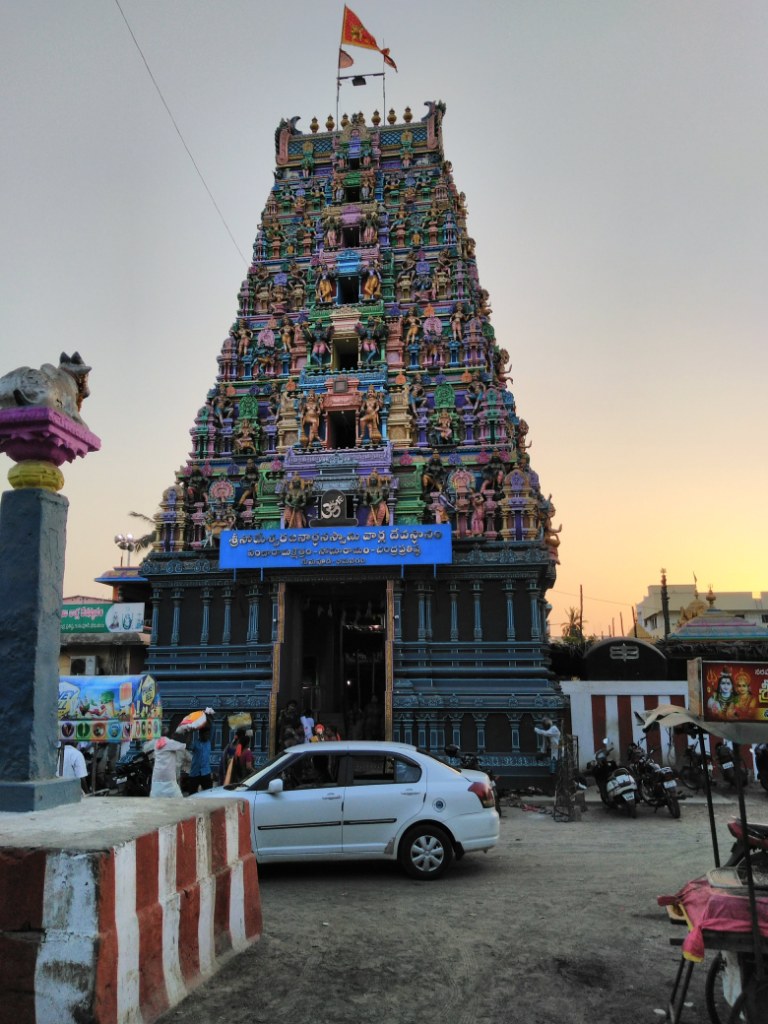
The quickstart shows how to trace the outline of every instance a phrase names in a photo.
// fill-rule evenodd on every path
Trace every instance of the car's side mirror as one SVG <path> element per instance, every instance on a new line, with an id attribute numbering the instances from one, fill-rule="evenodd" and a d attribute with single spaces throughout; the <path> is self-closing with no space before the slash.
<path id="1" fill-rule="evenodd" d="M 276 795 L 283 792 L 284 787 L 282 778 L 273 778 L 268 784 L 267 791 L 269 794 Z"/>

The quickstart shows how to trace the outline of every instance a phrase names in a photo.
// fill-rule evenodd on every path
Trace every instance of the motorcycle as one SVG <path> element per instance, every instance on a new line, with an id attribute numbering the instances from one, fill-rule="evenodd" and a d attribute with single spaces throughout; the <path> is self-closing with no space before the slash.
<path id="1" fill-rule="evenodd" d="M 695 791 L 705 787 L 705 773 L 709 778 L 710 786 L 714 785 L 712 759 L 710 755 L 706 754 L 703 762 L 701 753 L 695 745 L 689 745 L 683 754 L 683 764 L 679 771 L 679 777 L 684 786 Z"/>
<path id="2" fill-rule="evenodd" d="M 737 772 L 739 773 L 742 786 L 746 786 L 748 779 L 748 773 L 743 761 L 739 760 L 738 766 L 734 759 L 734 753 L 731 747 L 725 741 L 719 741 L 715 747 L 715 757 L 717 761 L 720 774 L 724 781 L 734 789 L 737 785 Z"/>
<path id="3" fill-rule="evenodd" d="M 764 790 L 768 791 L 768 743 L 761 743 L 756 746 L 754 753 L 755 769 L 756 779 L 760 784 Z"/>
<path id="4" fill-rule="evenodd" d="M 149 796 L 151 785 L 153 765 L 153 758 L 151 754 L 145 752 L 140 741 L 132 741 L 128 749 L 116 763 L 114 770 L 114 785 L 117 790 L 118 795 L 129 796 Z"/>
<path id="5" fill-rule="evenodd" d="M 610 756 L 614 749 L 606 737 L 601 748 L 594 753 L 593 758 L 586 766 L 586 772 L 594 777 L 603 803 L 607 806 L 622 809 L 632 818 L 636 818 L 638 789 L 635 779 L 626 767 L 619 765 Z"/>
<path id="6" fill-rule="evenodd" d="M 639 744 L 632 742 L 627 749 L 628 766 L 637 783 L 641 800 L 656 810 L 665 805 L 674 819 L 679 819 L 681 814 L 675 774 L 674 770 L 670 767 L 660 765 L 651 758 L 655 750 L 650 750 L 647 754 Z"/>
<path id="7" fill-rule="evenodd" d="M 736 818 L 728 822 L 728 828 L 735 841 L 731 849 L 729 858 L 723 866 L 730 867 L 738 865 L 749 855 L 752 860 L 753 865 L 764 871 L 768 871 L 768 824 L 752 822 L 747 822 L 747 831 L 745 836 L 740 819 Z"/>
<path id="8" fill-rule="evenodd" d="M 482 764 L 479 752 L 462 752 L 456 744 L 449 744 L 444 747 L 444 751 L 446 755 L 452 758 L 459 759 L 459 768 L 483 772 L 488 776 L 493 794 L 496 809 L 500 816 L 501 812 L 500 798 L 496 781 L 496 777 L 490 769 Z"/>

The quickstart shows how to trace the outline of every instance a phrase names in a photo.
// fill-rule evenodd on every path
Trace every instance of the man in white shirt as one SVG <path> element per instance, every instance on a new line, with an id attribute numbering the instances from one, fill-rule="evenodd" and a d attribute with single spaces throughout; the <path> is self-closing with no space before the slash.
<path id="1" fill-rule="evenodd" d="M 88 772 L 84 756 L 76 746 L 73 740 L 66 740 L 59 745 L 56 773 L 57 777 L 70 778 L 77 778 L 81 780 L 81 786 L 84 792 L 88 793 Z"/>
<path id="2" fill-rule="evenodd" d="M 539 735 L 546 737 L 549 751 L 550 763 L 550 772 L 554 772 L 556 768 L 556 764 L 559 752 L 560 738 L 561 734 L 559 728 L 554 724 L 550 718 L 546 717 L 542 720 L 542 727 L 535 727 L 535 732 Z"/>
<path id="3" fill-rule="evenodd" d="M 186 752 L 186 745 L 164 735 L 155 741 L 149 741 L 143 745 L 146 752 L 154 750 L 154 762 L 150 796 L 168 798 L 183 797 L 178 781 L 178 777 L 180 766 L 179 758 Z"/>

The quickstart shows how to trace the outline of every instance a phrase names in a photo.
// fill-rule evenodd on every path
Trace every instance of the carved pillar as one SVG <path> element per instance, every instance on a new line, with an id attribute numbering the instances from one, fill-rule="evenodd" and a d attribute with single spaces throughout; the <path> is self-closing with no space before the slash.
<path id="1" fill-rule="evenodd" d="M 246 640 L 247 644 L 254 644 L 258 643 L 260 628 L 260 603 L 261 587 L 257 584 L 249 587 L 247 591 L 248 605 L 248 620 Z"/>
<path id="2" fill-rule="evenodd" d="M 433 588 L 430 586 L 425 586 L 424 591 L 425 617 L 425 640 L 431 642 L 433 638 L 432 627 L 433 593 Z"/>
<path id="3" fill-rule="evenodd" d="M 157 645 L 158 641 L 159 619 L 161 592 L 159 588 L 153 588 L 151 594 L 152 611 L 151 622 L 151 646 Z"/>
<path id="4" fill-rule="evenodd" d="M 481 641 L 483 637 L 482 628 L 482 619 L 481 598 L 483 586 L 482 581 L 476 580 L 472 583 L 474 609 L 474 627 L 473 636 L 475 640 Z"/>
<path id="5" fill-rule="evenodd" d="M 418 626 L 417 639 L 423 642 L 426 638 L 426 612 L 425 603 L 424 584 L 417 582 L 418 604 Z"/>
<path id="6" fill-rule="evenodd" d="M 394 603 L 393 607 L 394 611 L 393 616 L 393 638 L 395 642 L 402 642 L 402 585 L 396 580 L 394 587 L 393 599 Z"/>
<path id="7" fill-rule="evenodd" d="M 511 748 L 513 752 L 520 752 L 520 729 L 519 729 L 521 717 L 520 713 L 506 713 L 510 724 L 511 734 Z"/>
<path id="8" fill-rule="evenodd" d="M 487 718 L 487 714 L 483 713 L 471 713 L 475 723 L 476 733 L 476 740 L 475 749 L 482 752 L 486 746 L 486 742 L 485 727 Z"/>
<path id="9" fill-rule="evenodd" d="M 177 589 L 172 590 L 172 599 L 173 609 L 172 618 L 171 641 L 170 639 L 171 646 L 178 646 L 179 642 L 181 613 L 181 606 L 183 595 L 183 590 Z"/>
<path id="10" fill-rule="evenodd" d="M 506 580 L 503 585 L 506 596 L 507 626 L 507 631 L 506 633 L 507 639 L 511 641 L 516 639 L 515 631 L 514 598 L 515 586 L 514 581 Z"/>
<path id="11" fill-rule="evenodd" d="M 452 734 L 451 742 L 457 746 L 461 747 L 461 729 L 463 718 L 463 713 L 454 713 L 449 714 Z"/>
<path id="12" fill-rule="evenodd" d="M 455 643 L 459 640 L 458 617 L 458 604 L 459 584 L 455 581 L 449 582 L 450 608 L 450 640 Z M 454 740 L 457 744 L 459 740 Z"/>
<path id="13" fill-rule="evenodd" d="M 209 639 L 210 617 L 210 609 L 212 594 L 211 588 L 205 588 L 202 592 L 202 619 L 200 641 L 200 646 L 207 646 Z"/>
<path id="14" fill-rule="evenodd" d="M 541 630 L 539 614 L 539 608 L 538 587 L 536 581 L 529 581 L 527 586 L 530 597 L 531 617 L 531 639 L 539 640 L 541 636 Z"/>
<path id="15" fill-rule="evenodd" d="M 222 645 L 226 646 L 231 643 L 231 608 L 233 591 L 231 587 L 225 587 L 222 592 L 224 601 L 224 616 L 222 634 Z"/>

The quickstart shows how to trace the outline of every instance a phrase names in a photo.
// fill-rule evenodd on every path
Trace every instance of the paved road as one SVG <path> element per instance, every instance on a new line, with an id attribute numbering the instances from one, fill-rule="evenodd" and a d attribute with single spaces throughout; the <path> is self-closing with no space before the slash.
<path id="1" fill-rule="evenodd" d="M 685 801 L 681 821 L 643 807 L 633 822 L 592 803 L 581 822 L 557 823 L 549 813 L 506 808 L 500 845 L 490 854 L 469 855 L 436 883 L 410 881 L 392 864 L 272 866 L 260 872 L 265 932 L 259 944 L 235 959 L 209 983 L 163 1018 L 164 1024 L 181 1018 L 187 1024 L 242 1020 L 272 1024 L 546 1024 L 641 1024 L 662 1020 L 680 953 L 668 943 L 675 931 L 655 901 L 658 894 L 673 894 L 686 882 L 714 866 L 706 804 Z M 703 996 L 704 968 L 695 969 L 685 1021 L 692 1024 L 706 1019 Z M 718 834 L 726 854 L 730 846 L 725 822 L 737 812 L 735 801 L 717 797 Z M 768 821 L 768 797 L 758 791 L 748 797 L 751 817 Z"/>

